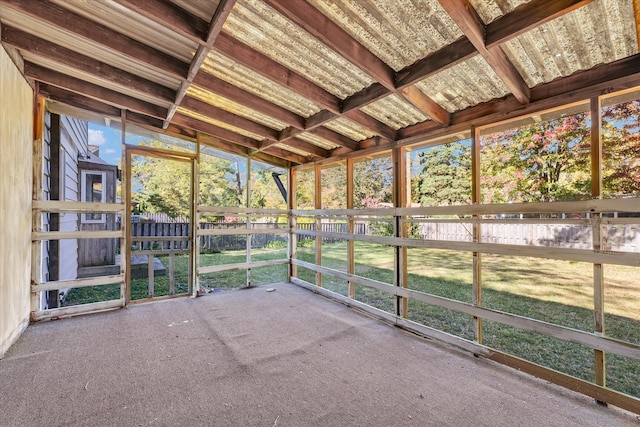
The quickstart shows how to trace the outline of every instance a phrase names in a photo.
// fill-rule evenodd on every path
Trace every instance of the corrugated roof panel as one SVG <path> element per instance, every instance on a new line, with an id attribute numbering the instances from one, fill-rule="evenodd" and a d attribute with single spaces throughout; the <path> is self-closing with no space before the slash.
<path id="1" fill-rule="evenodd" d="M 179 87 L 179 81 L 128 57 L 123 54 L 112 51 L 96 43 L 68 32 L 52 25 L 37 20 L 27 15 L 22 14 L 10 8 L 4 8 L 0 7 L 2 22 L 7 25 L 17 28 L 40 38 L 65 47 L 86 56 L 91 57 L 118 68 L 175 90 Z"/>
<path id="2" fill-rule="evenodd" d="M 213 75 L 234 85 L 295 113 L 304 117 L 308 117 L 320 111 L 320 107 L 289 89 L 264 77 L 258 73 L 226 57 L 215 51 L 210 52 L 202 66 L 201 70 Z"/>
<path id="3" fill-rule="evenodd" d="M 55 3 L 64 8 L 119 32 L 131 38 L 175 57 L 185 62 L 190 62 L 197 48 L 197 44 L 167 28 L 151 20 L 132 11 L 113 1 L 83 1 L 51 0 Z"/>
<path id="4" fill-rule="evenodd" d="M 395 129 L 399 129 L 410 125 L 425 121 L 429 118 L 407 101 L 394 94 L 386 97 L 362 108 L 362 111 Z"/>
<path id="5" fill-rule="evenodd" d="M 208 22 L 210 22 L 218 6 L 219 0 L 170 0 L 174 4 L 181 8 L 198 17 Z"/>
<path id="6" fill-rule="evenodd" d="M 506 43 L 503 48 L 530 87 L 551 81 L 559 77 L 567 76 L 577 71 L 591 68 L 596 65 L 607 63 L 638 53 L 638 48 L 632 0 L 600 0 L 580 8 L 566 15 L 528 32 Z"/>
<path id="7" fill-rule="evenodd" d="M 341 134 L 353 140 L 357 141 L 369 138 L 374 136 L 375 134 L 369 130 L 358 124 L 346 118 L 338 118 L 324 124 L 325 127 Z"/>
<path id="8" fill-rule="evenodd" d="M 339 147 L 323 138 L 317 136 L 308 132 L 305 132 L 300 134 L 296 135 L 296 139 L 297 138 L 325 149 L 329 150 Z"/>
<path id="9" fill-rule="evenodd" d="M 348 61 L 270 7 L 258 0 L 239 0 L 224 25 L 223 30 L 242 42 L 308 79 L 338 97 L 345 98 L 372 84 L 373 80 Z"/>
<path id="10" fill-rule="evenodd" d="M 260 141 L 265 139 L 261 136 L 245 130 L 214 119 L 208 116 L 203 115 L 193 111 L 178 107 L 177 112 L 196 119 L 205 122 L 209 123 L 214 125 L 234 132 L 253 139 Z"/>
<path id="11" fill-rule="evenodd" d="M 289 126 L 285 123 L 250 109 L 240 104 L 201 88 L 195 85 L 191 85 L 187 91 L 187 95 L 198 99 L 209 104 L 234 114 L 271 128 L 276 129 L 280 131 Z"/>
<path id="12" fill-rule="evenodd" d="M 344 29 L 364 46 L 396 71 L 409 65 L 459 38 L 463 34 L 436 0 L 396 0 L 387 2 L 352 0 L 310 0 L 311 4 Z"/>
<path id="13" fill-rule="evenodd" d="M 414 85 L 437 103 L 448 111 L 452 112 L 507 95 L 510 91 L 482 57 L 478 55 L 453 67 L 447 69 Z"/>
<path id="14" fill-rule="evenodd" d="M 520 5 L 529 1 L 530 0 L 469 0 L 472 5 L 484 23 L 487 24 L 511 11 Z"/>
<path id="15" fill-rule="evenodd" d="M 285 150 L 290 152 L 304 156 L 309 156 L 307 155 L 311 154 L 303 150 L 292 147 L 283 143 L 278 143 L 274 145 L 274 146 Z"/>

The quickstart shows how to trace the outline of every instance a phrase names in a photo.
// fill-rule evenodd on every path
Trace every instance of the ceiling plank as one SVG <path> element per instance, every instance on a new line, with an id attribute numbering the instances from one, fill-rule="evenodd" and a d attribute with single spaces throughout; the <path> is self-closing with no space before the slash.
<path id="1" fill-rule="evenodd" d="M 495 46 L 489 49 L 485 45 L 485 26 L 478 14 L 468 0 L 438 0 L 442 6 L 481 55 L 519 101 L 523 104 L 529 103 L 530 97 L 530 90 L 525 81 L 513 65 L 499 46 Z"/>
<path id="2" fill-rule="evenodd" d="M 29 77 L 35 80 L 53 85 L 96 99 L 101 100 L 118 107 L 140 112 L 153 117 L 164 118 L 166 115 L 167 109 L 141 100 L 85 81 L 51 70 L 29 62 L 25 62 L 24 67 L 24 74 Z"/>
<path id="3" fill-rule="evenodd" d="M 581 7 L 590 3 L 595 0 L 534 0 L 519 6 L 512 11 L 498 18 L 486 26 L 485 37 L 485 44 L 487 48 L 491 48 L 495 46 L 506 42 L 536 27 L 544 24 L 559 17 L 567 14 Z"/>
<path id="4" fill-rule="evenodd" d="M 222 28 L 228 16 L 236 3 L 236 0 L 220 0 L 215 12 L 211 20 L 205 43 L 199 46 L 190 64 L 186 79 L 182 81 L 180 86 L 176 94 L 175 101 L 169 109 L 165 122 L 164 127 L 167 127 L 176 111 L 178 107 L 181 103 L 195 77 L 199 71 L 202 64 L 206 58 Z"/>
<path id="5" fill-rule="evenodd" d="M 162 102 L 171 102 L 175 92 L 171 89 L 122 70 L 105 63 L 75 52 L 71 50 L 42 39 L 30 34 L 2 24 L 1 37 L 2 42 L 45 59 L 53 61 L 116 84 L 129 90 L 143 94 Z"/>
<path id="6" fill-rule="evenodd" d="M 96 22 L 83 17 L 46 0 L 0 0 L 0 4 L 77 35 L 127 57 L 133 61 L 142 62 L 175 78 L 183 79 L 187 76 L 188 68 L 187 64 L 172 56 L 139 42 Z"/>
<path id="7" fill-rule="evenodd" d="M 237 128 L 245 130 L 265 138 L 276 140 L 278 136 L 278 131 L 245 118 L 231 113 L 227 111 L 192 97 L 185 97 L 181 106 L 183 108 L 211 118 Z"/>
<path id="8" fill-rule="evenodd" d="M 288 124 L 298 129 L 304 129 L 305 123 L 305 118 L 242 89 L 203 71 L 197 74 L 193 82 L 196 85 L 211 92 L 247 107 L 251 109 Z"/>
<path id="9" fill-rule="evenodd" d="M 202 44 L 205 42 L 208 33 L 209 23 L 183 9 L 169 1 L 163 0 L 145 0 L 144 2 L 137 0 L 114 0 L 119 4 L 166 27 L 175 32 L 197 43 Z"/>

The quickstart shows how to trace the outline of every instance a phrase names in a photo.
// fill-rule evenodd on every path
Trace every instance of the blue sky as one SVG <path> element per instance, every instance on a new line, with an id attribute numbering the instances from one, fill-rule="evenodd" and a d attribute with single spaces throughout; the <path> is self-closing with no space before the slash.
<path id="1" fill-rule="evenodd" d="M 99 146 L 99 156 L 109 164 L 117 165 L 121 158 L 121 133 L 112 128 L 89 123 L 89 144 Z"/>

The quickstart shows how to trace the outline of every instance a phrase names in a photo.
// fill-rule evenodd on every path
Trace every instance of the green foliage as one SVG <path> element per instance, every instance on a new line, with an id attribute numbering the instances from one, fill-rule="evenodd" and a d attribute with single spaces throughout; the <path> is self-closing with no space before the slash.
<path id="1" fill-rule="evenodd" d="M 389 203 L 393 203 L 393 181 L 392 164 L 390 156 L 384 156 L 354 163 L 354 208 L 375 208 L 379 202 Z"/>
<path id="2" fill-rule="evenodd" d="M 590 196 L 589 148 L 590 144 L 589 113 L 577 113 L 526 125 L 486 136 L 481 139 L 481 184 L 485 203 L 528 202 L 543 202 L 578 199 Z"/>
<path id="3" fill-rule="evenodd" d="M 640 100 L 635 100 L 614 105 L 603 109 L 602 131 L 603 171 L 603 190 L 605 195 L 610 197 L 634 195 L 640 195 Z"/>
<path id="4" fill-rule="evenodd" d="M 471 161 L 470 146 L 468 141 L 457 141 L 423 151 L 419 155 L 421 170 L 419 177 L 414 183 L 412 190 L 412 199 L 417 200 L 423 206 L 454 205 L 467 204 L 471 203 Z"/>

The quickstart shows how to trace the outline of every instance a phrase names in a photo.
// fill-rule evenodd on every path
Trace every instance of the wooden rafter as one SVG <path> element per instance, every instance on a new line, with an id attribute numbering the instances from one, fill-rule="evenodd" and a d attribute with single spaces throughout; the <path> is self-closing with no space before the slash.
<path id="1" fill-rule="evenodd" d="M 2 42 L 29 53 L 47 60 L 53 61 L 66 67 L 70 67 L 103 80 L 114 83 L 127 91 L 133 91 L 162 102 L 170 102 L 174 97 L 174 90 L 150 81 L 97 60 L 75 52 L 69 49 L 39 38 L 23 31 L 10 27 L 2 25 L 1 36 Z"/>
<path id="2" fill-rule="evenodd" d="M 186 79 L 182 81 L 179 89 L 176 94 L 175 100 L 169 109 L 164 125 L 164 127 L 168 126 L 179 105 L 180 105 L 189 87 L 193 81 L 206 57 L 212 48 L 214 43 L 220 32 L 225 21 L 236 3 L 236 0 L 221 0 L 213 16 L 209 25 L 205 43 L 199 46 L 190 64 Z"/>
<path id="3" fill-rule="evenodd" d="M 101 100 L 117 107 L 136 111 L 154 117 L 165 118 L 167 109 L 115 91 L 72 77 L 56 71 L 51 70 L 29 62 L 25 62 L 24 67 L 24 74 L 29 77 L 41 82 L 43 82 L 81 94 L 97 100 Z"/>
<path id="4" fill-rule="evenodd" d="M 161 52 L 94 21 L 90 20 L 46 0 L 0 0 L 1 5 L 11 8 L 61 29 L 84 38 L 96 44 L 127 57 L 132 61 L 141 62 L 174 78 L 185 79 L 189 65 L 163 52 Z"/>
<path id="5" fill-rule="evenodd" d="M 390 92 L 398 95 L 404 98 L 418 109 L 435 120 L 447 125 L 449 113 L 425 94 L 419 97 L 414 92 L 412 97 L 406 98 L 403 92 L 397 89 L 395 81 L 395 73 L 393 69 L 372 53 L 340 27 L 307 2 L 279 0 L 265 0 L 266 3 L 307 31 L 328 46 L 340 54 L 374 79 Z"/>
<path id="6" fill-rule="evenodd" d="M 488 49 L 485 43 L 485 26 L 475 10 L 468 0 L 438 0 L 442 6 L 481 55 L 519 101 L 523 104 L 529 103 L 530 97 L 530 90 L 525 81 L 508 58 L 499 45 Z"/>

